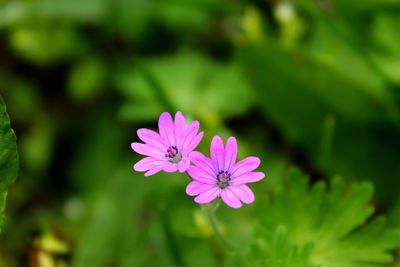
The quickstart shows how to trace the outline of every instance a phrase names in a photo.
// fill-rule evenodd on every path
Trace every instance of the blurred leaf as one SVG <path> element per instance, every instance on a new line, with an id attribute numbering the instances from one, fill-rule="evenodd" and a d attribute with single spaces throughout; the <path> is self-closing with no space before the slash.
<path id="1" fill-rule="evenodd" d="M 64 241 L 59 239 L 53 234 L 49 232 L 48 232 L 39 237 L 34 241 L 35 245 L 39 247 L 45 251 L 49 253 L 58 254 L 66 254 L 70 251 L 69 250 L 68 244 Z"/>
<path id="2" fill-rule="evenodd" d="M 7 191 L 12 183 L 14 183 L 17 176 L 18 168 L 18 157 L 16 141 L 16 137 L 13 131 L 10 127 L 10 123 L 9 118 L 6 112 L 6 107 L 4 102 L 0 96 L 0 232 L 1 228 L 3 219 L 3 213 L 5 209 L 6 197 Z"/>
<path id="3" fill-rule="evenodd" d="M 10 33 L 9 41 L 11 46 L 21 57 L 33 62 L 41 64 L 47 64 L 54 63 L 55 61 L 68 59 L 80 53 L 84 48 L 78 34 L 73 29 L 71 25 L 65 24 L 55 24 L 49 21 L 43 24 L 31 23 L 25 26 L 17 27 Z"/>
<path id="4" fill-rule="evenodd" d="M 0 194 L 7 190 L 10 186 L 15 180 L 17 176 L 18 168 L 18 158 L 16 141 L 16 137 L 13 131 L 10 127 L 10 123 L 9 118 L 6 112 L 6 108 L 5 104 L 0 97 Z"/>
<path id="5" fill-rule="evenodd" d="M 244 13 L 242 21 L 243 32 L 245 36 L 248 41 L 257 43 L 263 40 L 262 18 L 260 12 L 255 8 L 251 7 L 247 7 L 244 12 Z"/>
<path id="6" fill-rule="evenodd" d="M 297 13 L 295 9 L 295 5 L 288 1 L 282 1 L 277 4 L 274 8 L 274 16 L 279 24 L 280 26 L 280 41 L 283 46 L 290 47 L 297 43 L 304 34 L 305 30 L 305 24 L 301 17 Z"/>
<path id="7" fill-rule="evenodd" d="M 20 150 L 21 152 L 21 160 L 25 163 L 24 167 L 32 173 L 42 173 L 48 168 L 52 158 L 54 146 L 55 130 L 55 125 L 46 115 L 42 117 L 37 116 L 37 121 L 29 131 L 27 134 L 21 136 L 20 142 L 21 144 Z"/>
<path id="8" fill-rule="evenodd" d="M 199 117 L 203 117 L 209 114 L 223 118 L 243 113 L 248 109 L 253 101 L 253 95 L 252 88 L 248 85 L 241 72 L 241 70 L 235 63 L 223 64 L 214 62 L 207 59 L 198 54 L 186 52 L 183 52 L 174 56 L 151 60 L 144 62 L 141 68 L 129 78 L 129 86 L 120 86 L 124 94 L 130 101 L 124 106 L 141 107 L 146 111 L 146 106 L 149 106 L 149 111 L 155 116 L 162 107 L 158 109 L 154 107 L 158 102 L 158 105 L 163 104 L 164 109 L 170 109 L 179 110 L 189 113 L 194 113 Z M 128 114 L 124 112 L 125 118 L 133 120 L 137 117 L 135 113 Z"/>
<path id="9" fill-rule="evenodd" d="M 3 85 L 0 89 L 0 93 L 7 99 L 8 107 L 8 112 L 13 119 L 14 123 L 23 123 L 27 121 L 31 120 L 31 115 L 41 113 L 42 104 L 41 100 L 41 96 L 39 91 L 34 84 L 30 82 L 25 80 L 19 76 L 14 76 L 7 72 L 3 73 L 0 73 L 0 83 Z"/>
<path id="10" fill-rule="evenodd" d="M 86 58 L 76 64 L 72 69 L 69 75 L 68 88 L 69 93 L 73 99 L 80 101 L 88 100 L 99 94 L 105 87 L 106 76 L 106 72 L 104 64 L 100 59 L 96 58 Z"/>
<path id="11" fill-rule="evenodd" d="M 389 96 L 383 80 L 379 76 L 369 64 L 354 49 L 349 42 L 344 42 L 343 38 L 339 33 L 335 33 L 326 23 L 320 22 L 318 29 L 314 33 L 312 40 L 307 47 L 310 58 L 318 65 L 334 74 L 336 79 L 340 81 L 350 80 L 348 87 L 352 88 L 349 90 L 360 91 L 357 96 L 360 100 L 367 97 L 374 98 L 377 102 L 385 104 Z M 336 86 L 334 91 L 339 91 L 340 87 Z"/>
<path id="12" fill-rule="evenodd" d="M 353 92 L 349 95 L 358 94 L 359 101 L 366 97 L 380 105 L 384 108 L 385 116 L 389 116 L 392 120 L 398 122 L 400 118 L 400 111 L 393 100 L 393 96 L 387 86 L 386 77 L 377 64 L 370 58 L 368 48 L 365 38 L 369 35 L 368 28 L 364 26 L 370 22 L 362 16 L 355 18 L 354 16 L 346 17 L 337 16 L 331 19 L 327 17 L 326 13 L 333 12 L 333 6 L 328 3 L 320 3 L 310 4 L 314 1 L 305 0 L 299 2 L 299 9 L 309 15 L 316 24 L 309 36 L 305 45 L 298 48 L 307 51 L 305 54 L 310 60 L 320 65 L 330 71 L 335 75 L 335 81 L 351 82 L 343 87 L 352 87 Z M 331 104 L 335 102 L 339 102 L 333 93 Z M 339 91 L 342 87 L 339 83 L 334 91 Z M 363 112 L 358 112 L 359 116 Z"/>
<path id="13" fill-rule="evenodd" d="M 132 68 L 126 68 L 118 73 L 115 80 L 116 86 L 119 89 L 126 100 L 119 110 L 119 114 L 124 120 L 143 121 L 148 121 L 155 120 L 164 110 L 164 106 L 162 101 L 157 93 L 150 85 L 144 75 L 136 74 Z"/>
<path id="14" fill-rule="evenodd" d="M 378 65 L 391 81 L 397 84 L 400 84 L 400 46 L 398 45 L 400 42 L 400 20 L 398 14 L 377 13 L 374 18 L 372 28 L 372 36 L 376 45 L 376 49 L 371 51 L 372 53 L 372 57 Z"/>

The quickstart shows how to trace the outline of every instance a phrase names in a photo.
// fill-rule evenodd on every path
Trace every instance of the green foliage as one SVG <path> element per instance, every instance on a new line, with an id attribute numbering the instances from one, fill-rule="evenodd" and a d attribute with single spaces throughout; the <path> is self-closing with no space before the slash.
<path id="1" fill-rule="evenodd" d="M 372 57 L 378 66 L 390 81 L 397 84 L 400 84 L 399 74 L 400 56 L 400 49 L 398 45 L 397 45 L 400 41 L 400 34 L 398 25 L 400 24 L 400 20 L 398 16 L 394 14 L 379 13 L 374 16 L 372 27 L 372 35 L 375 41 L 376 49 L 372 53 Z"/>
<path id="2" fill-rule="evenodd" d="M 78 46 L 79 38 L 73 30 L 71 25 L 65 24 L 64 25 L 55 27 L 55 25 L 49 23 L 44 25 L 36 25 L 20 26 L 16 28 L 9 40 L 12 47 L 24 58 L 30 61 L 39 63 L 40 64 L 48 64 L 58 60 L 65 60 L 77 55 L 82 48 L 77 48 L 73 50 L 69 49 L 72 46 Z"/>
<path id="3" fill-rule="evenodd" d="M 272 193 L 272 198 L 266 203 L 258 203 L 263 209 L 262 217 L 259 229 L 256 234 L 257 241 L 248 256 L 253 264 L 248 266 L 305 266 L 344 267 L 355 267 L 388 266 L 394 259 L 390 252 L 400 244 L 400 230 L 387 227 L 383 217 L 371 218 L 374 209 L 370 202 L 372 195 L 372 187 L 370 183 L 347 184 L 341 178 L 335 178 L 329 185 L 328 191 L 324 182 L 318 182 L 309 189 L 308 178 L 298 170 L 291 170 L 284 179 L 284 187 Z"/>
<path id="4" fill-rule="evenodd" d="M 223 64 L 210 61 L 198 54 L 187 52 L 182 52 L 174 56 L 149 60 L 142 63 L 136 72 L 128 71 L 121 77 L 119 86 L 128 102 L 120 110 L 122 118 L 133 120 L 155 118 L 165 109 L 178 110 L 199 116 L 203 115 L 224 118 L 240 114 L 246 111 L 253 102 L 253 93 L 251 88 L 244 79 L 240 69 L 235 63 Z"/>
<path id="5" fill-rule="evenodd" d="M 73 266 L 101 266 L 107 264 L 115 264 L 128 267 L 150 265 L 155 266 L 173 264 L 179 266 L 215 266 L 207 242 L 198 238 L 194 238 L 189 232 L 196 232 L 191 209 L 198 209 L 181 193 L 186 181 L 183 176 L 171 174 L 160 174 L 151 179 L 144 179 L 139 175 L 132 174 L 130 169 L 125 168 L 130 162 L 123 162 L 108 173 L 101 174 L 107 179 L 104 184 L 87 197 L 85 208 L 87 212 L 83 221 L 79 222 L 79 234 L 73 259 Z M 193 263 L 192 258 L 200 258 Z M 107 193 L 103 192 L 105 186 Z M 134 187 L 136 192 L 131 192 Z M 191 242 L 191 246 L 186 245 Z"/>
<path id="6" fill-rule="evenodd" d="M 0 181 L 0 210 L 4 210 L 7 190 L 7 226 L 2 228 L 0 266 L 85 266 L 164 266 L 207 267 L 225 266 L 344 267 L 388 266 L 399 247 L 396 227 L 400 227 L 400 164 L 400 72 L 399 0 L 317 0 L 249 1 L 180 0 L 0 0 L 0 92 L 6 100 L 13 127 L 18 134 L 21 165 L 19 182 L 8 191 L 15 178 L 17 159 L 15 140 L 1 102 L 0 109 Z M 268 178 L 253 186 L 256 202 L 236 211 L 220 206 L 217 214 L 223 234 L 246 250 L 252 244 L 251 249 L 236 257 L 236 266 L 231 261 L 232 252 L 220 246 L 197 206 L 183 191 L 188 181 L 183 175 L 158 174 L 148 179 L 132 171 L 132 166 L 140 157 L 131 151 L 128 143 L 137 141 L 136 128 L 157 128 L 157 118 L 161 112 L 182 110 L 187 118 L 199 120 L 206 134 L 198 149 L 207 153 L 212 135 L 237 136 L 240 158 L 258 154 Z M 297 165 L 311 175 L 313 187 L 301 173 L 292 172 L 286 177 L 287 167 Z M 388 226 L 380 216 L 388 213 Z M 347 179 L 326 179 L 338 175 Z M 372 199 L 372 183 L 377 191 Z M 27 263 L 27 258 L 42 261 Z"/>
<path id="7" fill-rule="evenodd" d="M 1 97 L 0 98 L 0 230 L 2 225 L 3 217 L 3 213 L 5 208 L 7 191 L 16 178 L 18 170 L 18 158 L 16 142 L 16 138 L 14 133 L 10 127 L 10 123 L 9 118 L 6 112 L 6 107 Z"/>
<path id="8" fill-rule="evenodd" d="M 286 228 L 283 226 L 279 226 L 272 235 L 265 239 L 258 237 L 257 239 L 257 243 L 252 246 L 249 254 L 244 257 L 236 256 L 237 265 L 244 267 L 252 267 L 250 266 L 259 267 L 263 266 L 276 267 L 317 267 L 308 263 L 308 259 L 312 248 L 312 244 L 307 244 L 300 249 L 290 241 Z"/>
<path id="9" fill-rule="evenodd" d="M 323 50 L 319 52 L 314 43 L 309 52 L 301 48 L 290 50 L 281 47 L 272 39 L 267 45 L 254 45 L 243 47 L 238 50 L 237 56 L 243 67 L 247 70 L 248 76 L 260 96 L 259 104 L 266 117 L 272 119 L 285 134 L 292 143 L 299 144 L 322 169 L 332 175 L 339 173 L 350 178 L 364 178 L 372 180 L 377 183 L 377 191 L 386 204 L 393 200 L 397 192 L 387 184 L 398 182 L 390 177 L 400 175 L 400 168 L 395 159 L 398 151 L 398 140 L 399 129 L 397 125 L 398 110 L 393 105 L 394 96 L 388 96 L 393 93 L 390 88 L 384 86 L 378 74 L 368 74 L 372 70 L 356 52 L 344 49 L 346 58 L 350 57 L 347 52 L 357 59 L 351 61 L 356 65 L 358 60 L 363 66 L 335 66 L 335 60 L 342 55 L 326 51 L 324 46 L 318 48 Z M 326 161 L 326 155 L 321 155 L 326 122 L 330 117 L 336 122 L 331 132 L 331 141 L 333 146 L 329 156 L 332 160 Z M 374 158 L 384 158 L 386 160 L 365 164 Z M 386 136 L 378 143 L 373 141 L 377 135 Z M 377 125 L 384 125 L 383 129 L 393 129 L 390 131 L 383 130 L 376 132 Z M 325 55 L 331 57 L 321 60 L 316 58 Z M 326 38 L 320 37 L 324 39 L 319 45 L 327 44 Z M 377 178 L 384 174 L 388 178 L 384 179 Z M 365 73 L 356 73 L 365 69 Z M 271 53 L 264 53 L 267 48 Z M 287 108 L 282 110 L 282 104 Z M 323 33 L 328 34 L 325 29 Z"/>

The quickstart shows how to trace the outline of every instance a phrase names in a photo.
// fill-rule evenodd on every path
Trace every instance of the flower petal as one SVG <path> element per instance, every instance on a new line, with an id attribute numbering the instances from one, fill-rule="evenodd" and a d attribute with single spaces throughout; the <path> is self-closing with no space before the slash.
<path id="1" fill-rule="evenodd" d="M 252 191 L 248 186 L 243 184 L 244 185 L 236 186 L 230 186 L 229 189 L 232 193 L 236 195 L 241 201 L 247 204 L 248 204 L 252 203 L 255 199 L 254 193 Z"/>
<path id="2" fill-rule="evenodd" d="M 202 153 L 197 151 L 194 151 L 189 154 L 189 156 L 191 161 L 198 167 L 202 169 L 208 173 L 213 177 L 217 177 L 216 176 L 218 172 L 216 170 L 216 166 L 213 165 L 211 160 L 203 155 Z"/>
<path id="3" fill-rule="evenodd" d="M 150 170 L 150 169 L 160 165 L 165 164 L 165 162 L 160 160 L 155 159 L 152 157 L 146 157 L 138 161 L 134 166 L 134 170 L 139 172 L 141 171 L 145 171 Z"/>
<path id="4" fill-rule="evenodd" d="M 167 162 L 164 166 L 163 170 L 166 172 L 171 173 L 171 172 L 175 172 L 179 169 L 178 168 L 177 164 L 173 163 Z"/>
<path id="5" fill-rule="evenodd" d="M 184 139 L 182 143 L 182 150 L 184 151 L 188 151 L 188 147 L 191 143 L 193 139 L 196 135 L 199 129 L 200 125 L 201 124 L 197 121 L 192 121 L 194 122 L 191 122 L 184 134 L 183 139 Z"/>
<path id="6" fill-rule="evenodd" d="M 212 176 L 206 171 L 199 167 L 195 166 L 190 166 L 187 170 L 187 172 L 192 179 L 193 179 L 200 182 L 208 184 L 216 184 L 216 178 Z"/>
<path id="7" fill-rule="evenodd" d="M 232 169 L 236 161 L 237 153 L 237 142 L 235 138 L 236 137 L 229 137 L 226 144 L 225 153 L 225 158 L 224 156 L 225 164 L 224 163 L 225 170 L 231 173 L 232 171 Z"/>
<path id="8" fill-rule="evenodd" d="M 236 176 L 236 177 L 248 172 L 250 172 L 256 169 L 260 164 L 260 159 L 257 157 L 247 157 L 236 164 L 234 165 L 232 173 L 232 176 Z"/>
<path id="9" fill-rule="evenodd" d="M 265 174 L 262 172 L 247 172 L 249 173 L 245 173 L 239 176 L 236 176 L 236 174 L 232 176 L 231 184 L 236 186 L 241 184 L 257 182 L 261 180 L 265 177 Z"/>
<path id="10" fill-rule="evenodd" d="M 160 160 L 165 158 L 164 153 L 161 151 L 149 145 L 141 143 L 137 143 L 135 142 L 131 144 L 131 148 L 137 153 L 147 156 L 150 156 Z"/>
<path id="11" fill-rule="evenodd" d="M 217 171 L 225 170 L 224 167 L 224 144 L 222 138 L 218 136 L 214 136 L 211 143 L 210 149 L 210 153 L 211 159 L 217 167 Z"/>
<path id="12" fill-rule="evenodd" d="M 221 190 L 219 187 L 215 186 L 214 187 L 199 194 L 194 200 L 196 203 L 200 204 L 204 204 L 212 202 L 215 198 L 219 196 Z"/>
<path id="13" fill-rule="evenodd" d="M 171 115 L 167 112 L 163 112 L 160 116 L 158 121 L 159 131 L 162 138 L 167 142 L 169 146 L 173 146 L 176 145 L 174 133 L 174 127 Z"/>
<path id="14" fill-rule="evenodd" d="M 160 135 L 154 131 L 148 129 L 142 128 L 137 130 L 137 134 L 140 139 L 145 143 L 154 147 L 160 150 L 161 151 L 165 150 L 166 145 L 164 143 Z"/>
<path id="15" fill-rule="evenodd" d="M 200 132 L 198 135 L 193 138 L 188 146 L 185 150 L 186 153 L 188 153 L 194 150 L 198 145 L 202 139 L 204 134 L 204 132 Z"/>
<path id="16" fill-rule="evenodd" d="M 190 165 L 190 162 L 189 157 L 185 156 L 187 157 L 183 157 L 181 161 L 177 164 L 178 166 L 179 173 L 180 172 L 186 172 Z"/>
<path id="17" fill-rule="evenodd" d="M 157 166 L 151 169 L 145 173 L 144 172 L 144 176 L 149 176 L 159 172 L 160 171 L 162 171 L 164 167 L 165 164 L 164 164 Z"/>
<path id="18" fill-rule="evenodd" d="M 175 115 L 174 125 L 174 129 L 176 144 L 178 147 L 178 149 L 182 149 L 182 145 L 183 139 L 184 134 L 186 125 L 184 116 L 183 115 L 179 110 Z"/>
<path id="19" fill-rule="evenodd" d="M 239 199 L 230 189 L 230 187 L 226 187 L 228 188 L 223 189 L 221 193 L 221 197 L 222 199 L 229 207 L 234 208 L 239 208 L 243 205 L 242 204 Z"/>
<path id="20" fill-rule="evenodd" d="M 214 185 L 205 184 L 197 181 L 192 181 L 187 185 L 186 189 L 186 193 L 190 196 L 195 196 L 200 194 L 215 187 Z"/>

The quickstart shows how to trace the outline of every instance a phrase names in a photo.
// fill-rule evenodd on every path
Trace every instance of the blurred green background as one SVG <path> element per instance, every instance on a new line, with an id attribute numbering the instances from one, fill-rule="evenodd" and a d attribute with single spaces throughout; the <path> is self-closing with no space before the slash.
<path id="1" fill-rule="evenodd" d="M 0 89 L 17 136 L 20 159 L 20 173 L 8 196 L 5 221 L 0 238 L 0 266 L 63 267 L 199 266 L 348 267 L 400 266 L 396 256 L 400 243 L 400 194 L 400 0 L 302 0 L 292 1 L 242 0 L 0 0 Z M 130 143 L 137 140 L 136 128 L 156 128 L 159 114 L 164 111 L 174 112 L 181 110 L 188 118 L 199 120 L 206 135 L 198 149 L 206 153 L 212 136 L 237 136 L 239 144 L 239 158 L 256 154 L 263 160 L 260 168 L 268 177 L 252 187 L 257 195 L 255 203 L 237 210 L 221 206 L 217 213 L 225 235 L 241 246 L 240 254 L 225 248 L 216 239 L 199 207 L 183 192 L 189 178 L 181 174 L 158 174 L 148 178 L 132 171 L 132 165 L 141 157 L 130 150 Z M 309 175 L 308 179 L 292 165 Z"/>

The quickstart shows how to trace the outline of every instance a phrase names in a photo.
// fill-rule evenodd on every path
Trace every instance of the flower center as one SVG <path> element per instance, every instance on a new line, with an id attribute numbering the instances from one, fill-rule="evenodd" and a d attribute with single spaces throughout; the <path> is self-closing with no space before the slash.
<path id="1" fill-rule="evenodd" d="M 217 178 L 217 185 L 222 189 L 227 187 L 228 186 L 231 179 L 231 175 L 226 171 L 222 171 L 222 170 L 218 173 Z"/>
<path id="2" fill-rule="evenodd" d="M 182 159 L 182 154 L 179 152 L 177 147 L 175 146 L 171 146 L 167 148 L 165 156 L 168 160 L 169 162 L 174 163 L 179 163 Z"/>

